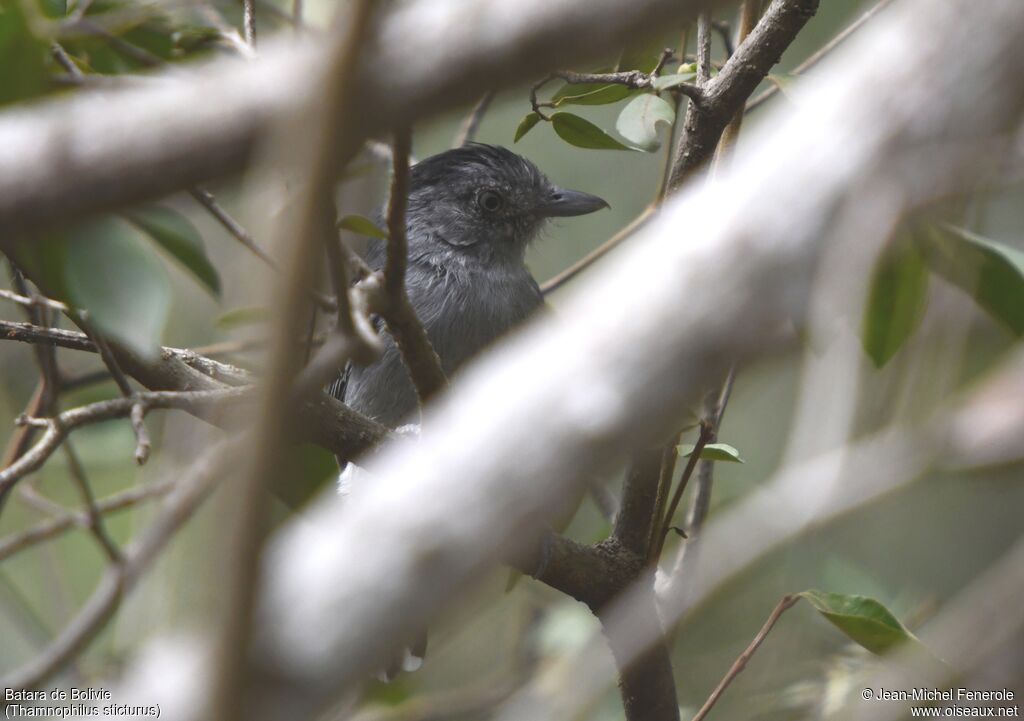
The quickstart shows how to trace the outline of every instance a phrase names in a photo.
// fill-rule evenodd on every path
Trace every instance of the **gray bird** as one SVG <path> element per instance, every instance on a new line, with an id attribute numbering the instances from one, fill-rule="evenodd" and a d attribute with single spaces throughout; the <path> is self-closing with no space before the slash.
<path id="1" fill-rule="evenodd" d="M 603 199 L 587 193 L 555 187 L 530 161 L 502 147 L 474 143 L 426 158 L 411 168 L 407 214 L 408 266 L 405 279 L 408 296 L 449 378 L 469 359 L 531 315 L 544 303 L 541 291 L 525 264 L 525 251 L 549 218 L 583 215 L 609 206 Z M 372 366 L 350 367 L 330 388 L 332 394 L 357 411 L 393 428 L 413 418 L 418 399 L 393 339 L 384 334 L 384 353 Z M 371 243 L 365 258 L 372 270 L 383 269 L 386 245 L 379 241 Z"/>
<path id="2" fill-rule="evenodd" d="M 469 359 L 523 321 L 544 304 L 542 293 L 525 264 L 525 252 L 549 218 L 583 215 L 610 206 L 598 196 L 554 186 L 530 161 L 502 147 L 473 143 L 426 158 L 411 168 L 407 213 L 408 265 L 404 283 L 411 303 L 439 357 L 445 374 L 450 378 Z M 417 396 L 393 339 L 384 331 L 384 354 L 371 366 L 350 366 L 330 387 L 331 394 L 359 412 L 393 428 L 416 418 Z M 409 671 L 418 668 L 426 650 L 426 634 L 422 634 L 382 674 L 388 681 L 401 669 Z M 387 244 L 372 240 L 364 259 L 373 270 L 383 269 Z M 347 481 L 343 468 L 342 483 Z"/>

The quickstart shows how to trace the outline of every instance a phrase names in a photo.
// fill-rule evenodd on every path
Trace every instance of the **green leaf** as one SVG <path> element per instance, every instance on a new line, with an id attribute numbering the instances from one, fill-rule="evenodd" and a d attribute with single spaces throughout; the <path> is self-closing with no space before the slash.
<path id="1" fill-rule="evenodd" d="M 984 238 L 952 225 L 942 224 L 930 226 L 916 236 L 919 247 L 930 268 L 942 277 L 971 295 L 984 310 L 1007 327 L 1016 336 L 1024 335 L 1024 252 Z"/>
<path id="2" fill-rule="evenodd" d="M 583 83 L 581 84 L 566 84 L 552 96 L 551 101 L 558 107 L 565 105 L 603 105 L 618 102 L 639 91 L 621 84 Z"/>
<path id="3" fill-rule="evenodd" d="M 661 145 L 658 135 L 658 124 L 662 123 L 670 128 L 675 119 L 675 111 L 672 105 L 658 96 L 650 93 L 639 96 L 626 105 L 618 117 L 616 128 L 619 134 L 645 151 L 652 152 L 658 149 Z"/>
<path id="4" fill-rule="evenodd" d="M 133 225 L 122 219 L 109 216 L 79 223 L 72 227 L 52 232 L 34 242 L 29 249 L 23 243 L 21 257 L 31 256 L 29 266 L 33 279 L 39 279 L 46 291 L 79 309 L 85 310 L 100 331 L 144 356 L 151 357 L 157 353 L 170 308 L 170 285 L 166 270 L 156 254 Z"/>
<path id="5" fill-rule="evenodd" d="M 338 220 L 337 227 L 361 235 L 384 239 L 388 238 L 387 232 L 379 227 L 369 219 L 364 216 L 358 215 L 347 215 Z"/>
<path id="6" fill-rule="evenodd" d="M 745 463 L 739 454 L 738 450 L 733 446 L 723 443 L 711 443 L 705 445 L 701 451 L 700 458 L 704 460 Z M 678 448 L 681 457 L 685 458 L 690 456 L 694 452 L 695 446 L 691 444 L 681 444 Z"/>
<path id="7" fill-rule="evenodd" d="M 197 229 L 185 216 L 174 210 L 165 206 L 149 205 L 123 212 L 126 218 L 151 238 L 194 275 L 196 279 L 209 289 L 213 295 L 219 297 L 221 292 L 221 284 L 218 272 L 207 255 L 203 240 Z"/>
<path id="8" fill-rule="evenodd" d="M 225 329 L 269 321 L 270 315 L 269 311 L 266 307 L 260 306 L 244 306 L 238 308 L 232 309 L 219 316 L 216 321 L 217 326 Z"/>
<path id="9" fill-rule="evenodd" d="M 19 0 L 0 1 L 0 106 L 41 95 L 50 88 L 46 67 L 48 52 L 48 44 L 34 34 L 25 12 L 26 3 Z"/>
<path id="10" fill-rule="evenodd" d="M 923 258 L 914 246 L 905 242 L 898 242 L 880 256 L 874 270 L 869 289 L 861 327 L 861 340 L 864 349 L 877 368 L 883 367 L 899 350 L 920 324 L 926 304 L 928 285 L 928 273 Z"/>
<path id="11" fill-rule="evenodd" d="M 858 595 L 848 595 L 824 592 L 816 590 L 807 590 L 798 595 L 806 600 L 823 616 L 853 641 L 875 654 L 882 654 L 899 645 L 908 642 L 919 643 L 915 636 L 882 604 L 874 599 Z"/>
<path id="12" fill-rule="evenodd" d="M 663 91 L 693 81 L 696 77 L 696 71 L 691 72 L 686 72 L 658 77 L 653 84 L 656 91 Z"/>
<path id="13" fill-rule="evenodd" d="M 518 142 L 523 137 L 541 120 L 540 116 L 538 113 L 531 111 L 519 123 L 515 132 L 514 139 L 514 143 Z"/>
<path id="14" fill-rule="evenodd" d="M 592 149 L 630 150 L 633 149 L 623 144 L 589 121 L 577 115 L 565 112 L 559 112 L 552 115 L 552 124 L 555 131 L 561 138 L 570 144 L 578 147 Z"/>

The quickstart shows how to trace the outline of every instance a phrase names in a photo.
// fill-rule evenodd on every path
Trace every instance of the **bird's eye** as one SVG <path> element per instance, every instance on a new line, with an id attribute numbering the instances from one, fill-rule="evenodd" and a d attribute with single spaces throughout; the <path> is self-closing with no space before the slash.
<path id="1" fill-rule="evenodd" d="M 501 209 L 503 205 L 503 198 L 495 190 L 481 190 L 477 196 L 477 204 L 484 210 L 490 212 L 495 212 Z"/>

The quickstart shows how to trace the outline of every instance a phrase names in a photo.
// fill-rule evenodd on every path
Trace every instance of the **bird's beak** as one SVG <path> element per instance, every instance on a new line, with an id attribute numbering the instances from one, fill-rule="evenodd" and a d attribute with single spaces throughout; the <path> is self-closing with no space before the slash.
<path id="1" fill-rule="evenodd" d="M 611 208 L 606 201 L 599 197 L 585 192 L 554 187 L 549 193 L 545 201 L 541 204 L 540 213 L 546 217 L 562 217 L 577 216 L 591 213 L 604 208 Z"/>

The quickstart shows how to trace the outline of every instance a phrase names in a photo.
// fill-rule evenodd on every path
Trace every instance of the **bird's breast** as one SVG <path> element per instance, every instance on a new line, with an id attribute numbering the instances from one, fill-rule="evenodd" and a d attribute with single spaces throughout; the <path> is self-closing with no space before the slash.
<path id="1" fill-rule="evenodd" d="M 419 277 L 411 276 L 407 286 L 410 298 L 448 374 L 452 373 L 458 366 L 524 321 L 542 304 L 542 297 L 536 283 L 525 267 L 494 268 L 463 266 L 440 271 L 430 268 L 422 268 L 415 271 Z"/>

